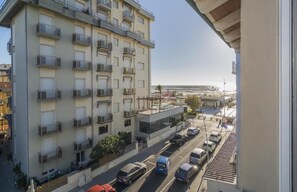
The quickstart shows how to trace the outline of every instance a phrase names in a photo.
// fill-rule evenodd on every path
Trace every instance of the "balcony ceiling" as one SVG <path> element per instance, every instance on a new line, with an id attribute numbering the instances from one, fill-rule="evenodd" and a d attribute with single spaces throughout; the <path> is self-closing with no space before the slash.
<path id="1" fill-rule="evenodd" d="M 234 50 L 240 49 L 240 14 L 241 0 L 186 0 L 196 11 L 215 31 L 226 43 L 230 47 L 236 49 Z"/>

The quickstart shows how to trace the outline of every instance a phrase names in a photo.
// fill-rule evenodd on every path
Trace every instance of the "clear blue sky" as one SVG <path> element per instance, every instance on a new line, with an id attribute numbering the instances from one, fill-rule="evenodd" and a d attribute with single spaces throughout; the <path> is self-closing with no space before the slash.
<path id="1" fill-rule="evenodd" d="M 224 77 L 225 79 L 227 88 L 231 89 L 235 89 L 235 76 L 231 74 L 231 64 L 235 59 L 234 50 L 229 48 L 212 30 L 188 4 L 185 0 L 139 0 L 141 5 L 154 13 L 156 21 L 151 24 L 151 37 L 156 43 L 156 47 L 152 51 L 151 59 L 152 71 L 152 85 L 160 84 L 163 85 L 198 85 L 205 84 L 216 85 L 222 87 Z M 6 48 L 6 44 L 10 36 L 10 30 L 0 27 L 0 63 L 10 63 L 10 57 L 7 52 Z M 0 0 L 0 5 L 4 1 Z"/>

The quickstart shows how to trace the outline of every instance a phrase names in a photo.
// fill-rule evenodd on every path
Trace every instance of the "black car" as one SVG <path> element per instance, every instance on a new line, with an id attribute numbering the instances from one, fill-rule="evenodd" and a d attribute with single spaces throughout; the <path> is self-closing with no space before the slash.
<path id="1" fill-rule="evenodd" d="M 188 140 L 188 136 L 186 135 L 178 134 L 177 133 L 174 137 L 169 140 L 170 143 L 174 145 L 178 145 L 180 146 L 187 142 Z"/>
<path id="2" fill-rule="evenodd" d="M 144 174 L 145 174 L 147 167 L 144 163 L 138 162 L 133 162 L 135 163 L 130 163 L 123 167 L 118 173 L 116 177 L 118 182 L 123 183 L 129 185 L 131 185 L 132 181 L 136 180 L 138 177 Z"/>

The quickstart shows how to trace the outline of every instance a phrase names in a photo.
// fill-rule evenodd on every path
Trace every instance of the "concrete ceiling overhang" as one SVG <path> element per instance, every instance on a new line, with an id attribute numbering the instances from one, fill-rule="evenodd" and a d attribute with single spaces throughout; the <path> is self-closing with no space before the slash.
<path id="1" fill-rule="evenodd" d="M 240 14 L 241 0 L 186 0 L 192 7 L 208 24 L 225 42 L 228 46 L 235 49 L 235 50 L 240 49 Z"/>

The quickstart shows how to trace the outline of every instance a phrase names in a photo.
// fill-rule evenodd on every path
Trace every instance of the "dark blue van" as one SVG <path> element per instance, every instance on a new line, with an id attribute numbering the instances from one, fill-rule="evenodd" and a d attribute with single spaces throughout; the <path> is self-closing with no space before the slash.
<path id="1" fill-rule="evenodd" d="M 163 156 L 159 156 L 159 157 L 156 163 L 155 172 L 159 174 L 163 174 L 166 175 L 168 174 L 168 170 L 171 163 L 170 160 L 170 158 Z"/>

